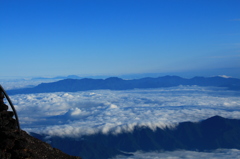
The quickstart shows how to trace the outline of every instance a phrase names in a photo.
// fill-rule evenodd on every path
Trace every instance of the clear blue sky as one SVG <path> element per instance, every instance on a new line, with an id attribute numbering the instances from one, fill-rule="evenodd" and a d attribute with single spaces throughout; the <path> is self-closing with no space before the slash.
<path id="1" fill-rule="evenodd" d="M 52 76 L 76 74 L 77 75 L 115 75 L 137 73 L 157 73 L 180 72 L 199 70 L 224 70 L 217 73 L 228 74 L 230 69 L 236 76 L 240 69 L 240 0 L 20 0 L 0 0 L 0 51 L 2 68 L 0 72 L 2 78 L 6 77 L 31 76 Z"/>

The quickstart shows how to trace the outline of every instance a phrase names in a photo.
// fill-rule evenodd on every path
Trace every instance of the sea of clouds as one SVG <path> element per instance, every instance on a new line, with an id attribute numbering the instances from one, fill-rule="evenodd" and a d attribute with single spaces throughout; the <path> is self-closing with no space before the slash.
<path id="1" fill-rule="evenodd" d="M 43 134 L 50 136 L 73 137 L 79 137 L 83 135 L 89 135 L 101 132 L 105 134 L 111 133 L 115 134 L 125 132 L 131 132 L 135 126 L 146 126 L 154 130 L 158 127 L 162 128 L 175 126 L 180 122 L 188 121 L 197 122 L 208 118 L 217 115 L 228 118 L 240 119 L 240 91 L 231 91 L 224 88 L 191 86 L 179 86 L 175 87 L 154 89 L 141 89 L 117 91 L 105 90 L 100 90 L 76 92 L 68 92 L 46 93 L 13 95 L 10 97 L 16 108 L 20 120 L 21 128 L 29 132 L 33 132 Z"/>
<path id="2" fill-rule="evenodd" d="M 133 156 L 128 157 L 126 156 L 118 156 L 112 159 L 239 159 L 240 157 L 240 150 L 234 149 L 218 149 L 210 152 L 206 152 L 188 151 L 182 150 L 176 151 L 158 152 L 146 152 L 148 153 L 140 152 L 141 151 L 133 153 Z"/>

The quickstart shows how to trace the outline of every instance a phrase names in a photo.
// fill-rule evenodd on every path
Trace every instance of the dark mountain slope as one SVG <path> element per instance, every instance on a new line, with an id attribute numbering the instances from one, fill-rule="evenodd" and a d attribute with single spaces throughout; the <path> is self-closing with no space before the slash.
<path id="1" fill-rule="evenodd" d="M 3 159 L 80 159 L 80 157 L 78 157 L 70 156 L 57 149 L 52 147 L 48 144 L 40 140 L 29 135 L 24 131 L 20 130 L 17 129 L 15 119 L 12 118 L 13 114 L 14 113 L 9 111 L 3 110 L 5 111 L 0 111 L 0 158 Z"/>
<path id="2" fill-rule="evenodd" d="M 129 80 L 125 80 L 115 77 L 108 78 L 104 80 L 102 79 L 91 79 L 87 78 L 81 79 L 69 79 L 61 80 L 56 82 L 39 84 L 37 87 L 29 88 L 10 90 L 7 91 L 10 95 L 17 94 L 40 93 L 53 92 L 71 92 L 91 90 L 107 89 L 112 90 L 123 90 L 139 88 L 151 88 L 170 87 L 182 85 L 191 85 L 206 86 L 227 87 L 233 89 L 238 90 L 240 86 L 240 79 L 233 78 L 213 77 L 208 78 L 202 77 L 195 77 L 191 79 L 187 79 L 176 76 L 163 76 L 165 77 L 151 78 L 146 78 Z"/>
<path id="3" fill-rule="evenodd" d="M 136 127 L 133 132 L 126 133 L 122 133 L 117 135 L 110 135 L 99 134 L 87 136 L 82 136 L 81 139 L 53 137 L 50 140 L 52 146 L 56 147 L 69 154 L 77 156 L 81 156 L 84 158 L 92 159 L 96 158 L 97 155 L 99 159 L 104 159 L 108 157 L 112 157 L 119 154 L 122 154 L 121 151 L 128 152 L 132 152 L 140 150 L 143 151 L 156 151 L 165 150 L 169 151 L 181 149 L 188 150 L 200 150 L 198 151 L 212 150 L 220 148 L 231 148 L 240 149 L 240 120 L 234 119 L 226 119 L 219 116 L 215 116 L 208 119 L 198 123 L 188 122 L 184 122 L 179 124 L 176 128 L 172 129 L 164 129 L 157 128 L 156 131 L 152 131 L 150 128 L 144 127 Z M 39 138 L 44 139 L 44 136 L 38 136 Z M 60 143 L 65 143 L 64 145 Z M 72 146 L 65 146 L 70 145 Z"/>

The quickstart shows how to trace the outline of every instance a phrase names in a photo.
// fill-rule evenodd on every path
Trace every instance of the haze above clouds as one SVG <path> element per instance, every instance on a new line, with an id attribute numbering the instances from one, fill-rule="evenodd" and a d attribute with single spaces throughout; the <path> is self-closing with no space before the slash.
<path id="1" fill-rule="evenodd" d="M 157 127 L 163 128 L 167 127 L 174 127 L 177 123 L 185 121 L 191 121 L 196 122 L 217 115 L 228 118 L 240 119 L 240 92 L 230 91 L 223 88 L 188 86 L 180 86 L 178 87 L 164 88 L 154 89 L 118 91 L 102 90 L 79 92 L 72 93 L 64 92 L 51 93 L 29 94 L 13 95 L 11 98 L 18 112 L 22 129 L 27 131 L 45 134 L 51 136 L 58 136 L 79 137 L 82 135 L 94 134 L 100 132 L 105 134 L 112 133 L 131 132 L 135 126 L 147 126 L 154 130 Z"/>

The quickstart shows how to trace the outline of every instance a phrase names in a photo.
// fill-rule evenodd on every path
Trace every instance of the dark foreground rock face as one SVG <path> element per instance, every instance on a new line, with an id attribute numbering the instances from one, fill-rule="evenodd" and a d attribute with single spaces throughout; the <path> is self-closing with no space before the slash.
<path id="1" fill-rule="evenodd" d="M 55 148 L 53 148 L 48 144 L 37 139 L 27 134 L 26 132 L 22 131 L 14 130 L 10 130 L 12 131 L 1 131 L 0 134 L 0 158 L 3 159 L 80 159 L 80 157 L 78 157 L 70 156 Z"/>
<path id="2" fill-rule="evenodd" d="M 14 113 L 9 111 L 3 110 L 5 111 L 0 111 L 0 159 L 80 159 L 80 157 L 70 156 L 57 149 L 52 147 L 48 144 L 29 135 L 24 131 L 21 130 L 19 131 L 16 126 L 16 121 L 12 118 L 13 114 Z"/>

